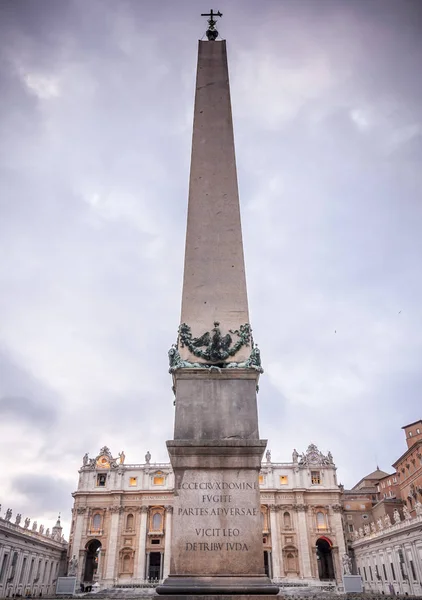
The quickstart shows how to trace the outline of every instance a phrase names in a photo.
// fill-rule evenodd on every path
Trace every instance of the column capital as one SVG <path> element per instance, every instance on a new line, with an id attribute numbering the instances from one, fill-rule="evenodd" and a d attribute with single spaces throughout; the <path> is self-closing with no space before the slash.
<path id="1" fill-rule="evenodd" d="M 293 509 L 298 512 L 307 512 L 309 507 L 308 505 L 302 504 L 295 504 L 294 506 L 293 504 Z"/>
<path id="2" fill-rule="evenodd" d="M 113 514 L 117 513 L 119 514 L 123 513 L 124 509 L 122 506 L 111 506 L 110 508 L 109 506 L 109 511 Z"/>
<path id="3" fill-rule="evenodd" d="M 172 514 L 173 512 L 173 507 L 172 505 L 168 505 L 166 506 L 165 507 L 166 513 Z"/>
<path id="4" fill-rule="evenodd" d="M 141 514 L 146 514 L 148 511 L 148 506 L 147 506 L 144 505 L 140 507 L 140 510 Z"/>
<path id="5" fill-rule="evenodd" d="M 87 509 L 88 508 L 80 506 L 82 507 L 77 507 L 76 511 L 78 515 L 83 514 L 86 512 Z"/>

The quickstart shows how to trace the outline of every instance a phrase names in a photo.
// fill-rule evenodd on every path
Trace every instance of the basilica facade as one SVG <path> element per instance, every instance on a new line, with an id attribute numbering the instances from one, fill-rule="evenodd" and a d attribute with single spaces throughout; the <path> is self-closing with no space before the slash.
<path id="1" fill-rule="evenodd" d="M 115 458 L 107 447 L 103 447 L 95 458 L 84 457 L 74 498 L 68 560 L 79 584 L 86 586 L 97 584 L 102 588 L 118 585 L 142 585 L 163 580 L 169 573 L 171 546 L 171 537 L 175 484 L 173 471 L 169 463 L 152 463 L 148 452 L 142 464 L 127 464 L 123 451 Z M 266 572 L 274 582 L 307 582 L 311 584 L 322 581 L 340 582 L 342 575 L 341 558 L 345 551 L 341 511 L 341 491 L 336 480 L 336 468 L 331 454 L 325 455 L 312 443 L 304 453 L 293 452 L 292 461 L 284 463 L 273 462 L 268 450 L 259 475 L 261 503 L 262 547 Z M 227 482 L 228 489 L 221 491 L 228 493 L 235 482 Z M 198 527 L 201 527 L 201 518 L 198 514 Z"/>

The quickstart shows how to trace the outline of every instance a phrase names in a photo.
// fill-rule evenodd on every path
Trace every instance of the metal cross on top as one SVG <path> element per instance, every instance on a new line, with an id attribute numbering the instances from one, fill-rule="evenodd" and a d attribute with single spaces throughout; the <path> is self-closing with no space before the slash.
<path id="1" fill-rule="evenodd" d="M 223 16 L 221 12 L 219 11 L 218 10 L 216 14 L 211 8 L 210 13 L 202 13 L 201 16 L 210 17 L 208 20 L 209 27 L 207 31 L 206 32 L 207 37 L 209 41 L 215 41 L 218 36 L 218 31 L 215 29 L 216 21 L 213 17 L 221 17 Z"/>

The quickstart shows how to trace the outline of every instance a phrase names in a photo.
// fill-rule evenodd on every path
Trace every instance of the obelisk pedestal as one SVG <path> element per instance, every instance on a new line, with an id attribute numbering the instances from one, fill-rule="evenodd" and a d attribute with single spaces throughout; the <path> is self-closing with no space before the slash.
<path id="1" fill-rule="evenodd" d="M 157 590 L 160 595 L 251 596 L 277 594 L 278 588 L 265 576 L 258 476 L 267 440 L 259 440 L 257 405 L 257 385 L 261 371 L 259 352 L 253 341 L 249 320 L 238 193 L 226 49 L 225 41 L 200 41 L 199 46 L 192 149 L 181 322 L 177 344 L 168 352 L 176 399 L 174 438 L 167 445 L 175 477 L 175 499 L 172 529 L 170 575 Z"/>

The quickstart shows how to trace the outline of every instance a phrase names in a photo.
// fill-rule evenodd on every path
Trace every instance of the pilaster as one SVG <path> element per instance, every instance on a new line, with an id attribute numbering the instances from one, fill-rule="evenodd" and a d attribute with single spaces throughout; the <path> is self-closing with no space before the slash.
<path id="1" fill-rule="evenodd" d="M 146 549 L 146 538 L 147 524 L 148 506 L 141 506 L 140 510 L 141 514 L 139 531 L 138 546 L 138 553 L 135 571 L 135 578 L 141 581 L 145 581 L 145 571 Z"/>
<path id="2" fill-rule="evenodd" d="M 302 576 L 305 578 L 310 578 L 312 577 L 310 556 L 309 549 L 308 528 L 307 523 L 307 514 L 308 506 L 303 504 L 295 504 L 293 508 L 296 511 L 299 539 L 301 543 L 299 550 Z"/>
<path id="3" fill-rule="evenodd" d="M 118 538 L 119 524 L 120 516 L 124 509 L 120 506 L 110 507 L 111 516 L 108 542 L 107 559 L 105 578 L 108 582 L 113 582 L 115 577 L 116 569 L 117 544 Z"/>
<path id="4" fill-rule="evenodd" d="M 277 514 L 275 505 L 269 505 L 270 515 L 271 542 L 272 548 L 273 579 L 279 579 L 281 576 L 281 572 L 279 540 L 280 537 L 279 532 L 277 525 Z"/>
<path id="5" fill-rule="evenodd" d="M 164 557 L 163 578 L 167 578 L 169 574 L 170 569 L 171 549 L 172 522 L 173 506 L 166 506 L 165 529 L 165 540 Z"/>

